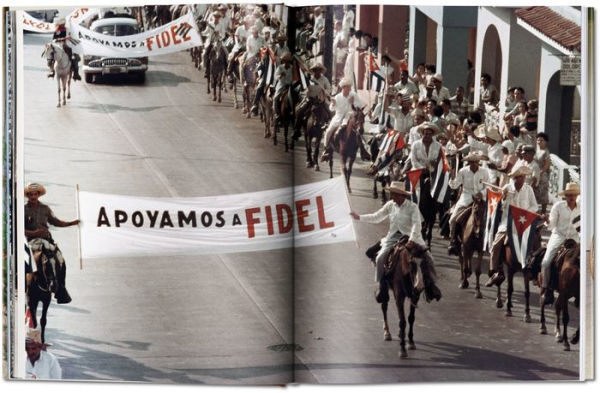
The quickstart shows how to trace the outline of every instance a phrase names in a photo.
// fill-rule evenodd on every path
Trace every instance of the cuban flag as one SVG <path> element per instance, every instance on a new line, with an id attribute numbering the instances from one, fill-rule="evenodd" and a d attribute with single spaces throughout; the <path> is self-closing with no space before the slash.
<path id="1" fill-rule="evenodd" d="M 490 252 L 502 217 L 502 191 L 495 191 L 488 187 L 487 190 L 487 200 L 488 208 L 486 216 L 486 221 L 484 239 L 484 251 Z"/>
<path id="2" fill-rule="evenodd" d="M 372 53 L 369 53 L 369 69 L 371 78 L 370 82 L 370 90 L 375 90 L 373 91 L 379 92 L 383 89 L 385 89 L 385 76 L 377 64 Z"/>
<path id="3" fill-rule="evenodd" d="M 380 159 L 379 170 L 385 169 L 392 161 L 392 159 L 397 151 L 399 151 L 403 148 L 405 144 L 403 136 L 399 131 L 391 129 L 387 132 L 382 140 L 379 148 L 378 159 Z"/>
<path id="4" fill-rule="evenodd" d="M 419 194 L 420 188 L 418 188 L 420 176 L 424 168 L 419 168 L 412 170 L 406 172 L 406 176 L 408 184 L 412 192 L 411 199 L 414 203 L 419 203 Z"/>
<path id="5" fill-rule="evenodd" d="M 294 87 L 301 85 L 303 90 L 307 89 L 308 85 L 311 83 L 310 77 L 306 75 L 304 71 L 300 61 L 294 56 L 294 61 L 292 75 L 292 82 Z"/>
<path id="6" fill-rule="evenodd" d="M 270 86 L 274 83 L 276 67 L 275 59 L 273 54 L 270 49 L 261 49 L 261 55 L 265 63 L 266 61 L 266 76 L 265 83 L 266 81 L 266 86 Z"/>
<path id="7" fill-rule="evenodd" d="M 431 195 L 434 200 L 439 203 L 444 203 L 450 195 L 449 190 L 450 171 L 450 167 L 447 160 L 443 149 L 441 149 L 441 158 L 438 163 L 433 174 L 434 181 L 431 190 Z"/>
<path id="8" fill-rule="evenodd" d="M 540 221 L 540 217 L 537 213 L 522 209 L 509 204 L 507 227 L 508 242 L 511 248 L 512 253 L 519 262 L 524 267 L 532 248 L 537 229 L 537 225 Z"/>

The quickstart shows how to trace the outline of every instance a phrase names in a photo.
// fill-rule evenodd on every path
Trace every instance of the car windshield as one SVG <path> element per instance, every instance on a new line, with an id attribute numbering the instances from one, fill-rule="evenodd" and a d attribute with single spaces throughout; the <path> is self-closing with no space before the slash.
<path id="1" fill-rule="evenodd" d="M 139 33 L 139 29 L 136 26 L 127 24 L 120 24 L 116 25 L 106 25 L 95 28 L 95 32 L 106 35 L 117 36 L 124 36 L 131 35 Z"/>

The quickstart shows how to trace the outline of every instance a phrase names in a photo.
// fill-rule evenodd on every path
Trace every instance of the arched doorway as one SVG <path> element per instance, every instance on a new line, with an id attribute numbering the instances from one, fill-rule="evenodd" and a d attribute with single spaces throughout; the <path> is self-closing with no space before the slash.
<path id="1" fill-rule="evenodd" d="M 482 59 L 481 72 L 489 74 L 492 78 L 492 84 L 498 88 L 503 85 L 501 84 L 502 64 L 502 50 L 498 31 L 494 25 L 490 25 L 487 30 L 483 42 Z"/>
<path id="2" fill-rule="evenodd" d="M 547 133 L 550 139 L 549 144 L 550 151 L 558 156 L 567 163 L 574 165 L 579 165 L 580 149 L 579 143 L 580 139 L 580 105 L 581 100 L 578 91 L 575 86 L 566 86 L 560 85 L 560 71 L 556 71 L 550 79 L 547 89 L 545 114 L 545 126 L 543 131 Z"/>

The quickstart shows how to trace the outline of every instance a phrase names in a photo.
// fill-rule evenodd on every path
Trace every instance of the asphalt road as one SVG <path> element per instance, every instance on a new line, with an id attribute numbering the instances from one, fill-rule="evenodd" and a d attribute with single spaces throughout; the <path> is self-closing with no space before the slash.
<path id="1" fill-rule="evenodd" d="M 517 276 L 514 317 L 508 318 L 494 306 L 495 291 L 485 288 L 483 299 L 475 300 L 473 289 L 459 290 L 457 260 L 446 255 L 444 242 L 436 237 L 433 248 L 443 299 L 438 303 L 420 303 L 415 326 L 416 351 L 410 351 L 408 359 L 398 359 L 398 341 L 383 342 L 381 312 L 373 297 L 373 270 L 363 251 L 387 231 L 387 224 L 373 225 L 357 223 L 358 245 L 351 243 L 290 250 L 194 257 L 83 260 L 83 269 L 79 268 L 76 228 L 51 230 L 68 261 L 68 287 L 74 300 L 69 305 L 52 304 L 48 318 L 47 339 L 60 360 L 66 379 L 102 379 L 170 383 L 247 384 L 282 384 L 292 380 L 311 383 L 373 383 L 447 381 L 572 380 L 578 377 L 579 345 L 564 353 L 552 335 L 538 335 L 539 312 L 534 306 L 531 324 L 524 323 L 521 277 Z M 79 183 L 81 190 L 116 194 L 161 197 L 209 196 L 265 190 L 326 179 L 329 174 L 304 168 L 305 153 L 303 142 L 290 154 L 263 138 L 262 124 L 255 118 L 247 120 L 239 110 L 233 110 L 231 93 L 224 94 L 223 103 L 214 103 L 206 93 L 202 73 L 192 68 L 187 52 L 152 58 L 144 85 L 117 78 L 96 84 L 73 83 L 71 99 L 65 108 L 56 108 L 56 81 L 47 79 L 45 65 L 39 55 L 46 38 L 30 34 L 25 36 L 25 180 L 45 183 L 48 193 L 42 198 L 62 220 L 76 218 L 75 187 Z M 361 213 L 375 211 L 381 203 L 371 198 L 372 181 L 363 174 L 366 164 L 358 161 L 352 180 L 351 208 Z M 393 336 L 397 335 L 397 313 L 390 307 L 390 322 Z M 548 323 L 550 334 L 555 317 L 549 311 Z M 531 304 L 538 304 L 534 293 Z"/>

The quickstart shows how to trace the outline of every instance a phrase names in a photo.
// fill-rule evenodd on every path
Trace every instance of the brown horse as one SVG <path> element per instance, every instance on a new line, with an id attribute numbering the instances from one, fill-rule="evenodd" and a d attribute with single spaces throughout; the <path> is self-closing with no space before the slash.
<path id="1" fill-rule="evenodd" d="M 459 253 L 459 262 L 461 270 L 461 283 L 458 288 L 464 289 L 468 288 L 469 284 L 468 279 L 472 273 L 473 269 L 472 262 L 475 251 L 478 254 L 475 260 L 476 290 L 475 298 L 482 299 L 480 288 L 481 265 L 483 256 L 483 243 L 485 219 L 486 207 L 486 203 L 482 198 L 474 201 L 465 214 L 467 218 L 457 223 L 456 233 L 458 234 L 458 239 L 461 245 Z"/>
<path id="2" fill-rule="evenodd" d="M 503 263 L 500 267 L 502 270 L 505 263 L 507 267 L 507 299 L 505 316 L 510 317 L 512 316 L 512 296 L 514 289 L 513 283 L 514 275 L 522 270 L 521 264 L 516 259 L 512 257 L 512 252 L 509 246 L 507 244 L 504 248 L 505 253 L 501 253 L 501 259 Z M 536 279 L 526 272 L 523 273 L 524 285 L 525 307 L 524 321 L 528 323 L 531 322 L 530 309 L 530 282 Z M 532 249 L 532 254 L 541 247 L 541 230 L 543 223 L 536 228 L 536 235 Z M 503 308 L 503 303 L 501 293 L 501 285 L 497 285 L 497 291 L 496 308 Z"/>
<path id="3" fill-rule="evenodd" d="M 570 248 L 562 257 L 558 274 L 558 297 L 555 302 L 556 320 L 556 324 L 555 331 L 557 342 L 562 343 L 564 351 L 569 351 L 570 347 L 567 335 L 567 327 L 569 322 L 568 301 L 571 298 L 575 298 L 575 305 L 579 308 L 580 284 L 580 247 L 578 243 L 576 247 Z M 570 343 L 576 344 L 579 339 L 579 330 L 578 328 Z M 563 330 L 561 336 L 560 329 L 561 312 L 562 316 Z"/>
<path id="4" fill-rule="evenodd" d="M 569 321 L 568 302 L 570 298 L 574 297 L 576 306 L 579 304 L 579 291 L 580 279 L 579 275 L 580 261 L 580 246 L 574 240 L 567 240 L 561 247 L 556 256 L 552 262 L 551 269 L 550 288 L 555 288 L 559 292 L 559 296 L 555 303 L 556 319 L 556 325 L 555 332 L 558 343 L 563 343 L 564 350 L 571 350 L 567 338 L 567 326 Z M 528 268 L 532 276 L 537 277 L 540 289 L 542 285 L 541 264 L 545 254 L 546 249 L 542 248 L 532 256 Z M 540 323 L 540 334 L 547 334 L 545 311 L 545 301 L 544 297 L 540 296 L 540 310 L 541 314 Z M 575 345 L 579 339 L 579 330 L 578 328 L 570 342 Z M 560 333 L 560 317 L 562 311 L 564 330 L 562 336 Z"/>
<path id="5" fill-rule="evenodd" d="M 304 135 L 307 155 L 306 166 L 308 168 L 314 167 L 316 171 L 320 171 L 318 159 L 319 149 L 324 130 L 331 116 L 326 106 L 315 101 L 309 101 L 310 106 L 309 115 L 306 121 L 303 125 L 304 129 Z M 314 152 L 313 149 L 313 139 L 314 141 Z"/>
<path id="6" fill-rule="evenodd" d="M 336 147 L 341 159 L 341 171 L 344 176 L 345 177 L 349 193 L 351 193 L 350 180 L 353 165 L 356 158 L 356 155 L 362 143 L 361 138 L 361 131 L 364 124 L 364 120 L 365 116 L 362 110 L 355 108 L 352 115 L 345 126 L 343 125 L 336 134 L 334 138 L 334 147 Z M 329 159 L 330 174 L 330 178 L 333 178 L 333 155 L 332 153 Z"/>
<path id="7" fill-rule="evenodd" d="M 223 77 L 227 67 L 227 55 L 220 39 L 217 39 L 215 43 L 211 46 L 210 51 L 208 56 L 209 60 L 208 72 L 209 78 L 209 84 L 207 84 L 207 92 L 210 93 L 210 89 L 212 86 L 213 96 L 213 101 L 221 102 L 221 93 L 223 86 Z M 218 99 L 217 96 L 217 87 L 218 89 Z"/>
<path id="8" fill-rule="evenodd" d="M 246 118 L 251 118 L 251 109 L 254 96 L 255 95 L 256 85 L 258 81 L 256 74 L 256 70 L 258 66 L 259 61 L 257 56 L 247 58 L 245 55 L 242 63 L 240 72 L 242 88 L 242 113 L 246 114 Z M 267 136 L 267 130 L 265 130 L 265 137 L 270 137 L 270 128 L 268 131 L 269 136 Z"/>
<path id="9" fill-rule="evenodd" d="M 406 344 L 406 329 L 407 321 L 405 315 L 404 302 L 407 297 L 411 300 L 408 318 L 409 329 L 408 330 L 408 349 L 416 349 L 413 331 L 415 319 L 415 310 L 419 295 L 413 296 L 413 290 L 417 269 L 416 263 L 414 262 L 412 253 L 405 245 L 405 239 L 401 239 L 390 253 L 386 265 L 389 266 L 386 270 L 384 291 L 381 292 L 377 301 L 381 303 L 381 307 L 384 321 L 383 327 L 384 331 L 384 341 L 391 341 L 391 336 L 388 324 L 387 313 L 389 299 L 389 288 L 391 288 L 393 293 L 399 317 L 399 327 L 400 349 L 399 355 L 402 359 L 407 357 Z"/>
<path id="10" fill-rule="evenodd" d="M 283 136 L 284 140 L 285 150 L 287 153 L 290 149 L 294 150 L 294 140 L 289 141 L 289 130 L 295 119 L 294 112 L 295 104 L 297 101 L 294 96 L 294 91 L 291 87 L 287 87 L 281 95 L 278 107 L 274 109 L 278 109 L 278 118 L 273 125 L 273 137 L 274 145 L 277 145 L 277 134 L 280 128 L 284 128 L 284 134 Z"/>

